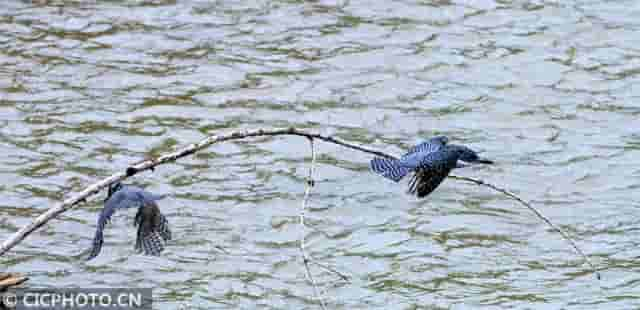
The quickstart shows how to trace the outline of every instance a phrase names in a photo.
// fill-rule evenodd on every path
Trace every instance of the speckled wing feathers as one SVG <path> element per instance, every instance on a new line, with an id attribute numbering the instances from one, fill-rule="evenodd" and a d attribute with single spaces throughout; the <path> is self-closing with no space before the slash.
<path id="1" fill-rule="evenodd" d="M 161 218 L 161 223 L 159 227 L 158 226 L 158 231 L 163 239 L 166 241 L 168 241 L 172 239 L 172 235 L 170 230 L 168 221 L 164 215 L 160 214 Z"/>
<path id="2" fill-rule="evenodd" d="M 153 231 L 142 237 L 141 243 L 142 245 L 142 249 L 145 255 L 159 256 L 164 249 L 164 242 L 159 232 Z"/>
<path id="3" fill-rule="evenodd" d="M 152 203 L 140 208 L 137 213 L 134 221 L 138 228 L 135 249 L 144 252 L 144 254 L 157 256 L 163 251 L 165 242 L 171 239 L 171 232 L 169 228 L 169 224 L 165 216 L 160 213 L 159 209 L 155 203 Z"/>
<path id="4" fill-rule="evenodd" d="M 408 192 L 415 195 L 420 198 L 425 197 L 435 190 L 444 180 L 455 166 L 456 168 L 457 158 L 454 153 L 443 150 L 429 154 L 416 171 L 409 183 L 409 188 Z"/>

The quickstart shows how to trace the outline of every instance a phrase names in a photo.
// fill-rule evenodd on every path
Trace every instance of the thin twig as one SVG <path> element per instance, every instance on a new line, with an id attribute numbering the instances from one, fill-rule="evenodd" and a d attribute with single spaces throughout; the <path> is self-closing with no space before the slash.
<path id="1" fill-rule="evenodd" d="M 51 208 L 12 235 L 0 245 L 0 257 L 27 237 L 31 233 L 62 213 L 72 208 L 81 202 L 85 202 L 87 198 L 97 193 L 111 184 L 125 179 L 145 170 L 152 170 L 157 166 L 173 162 L 180 158 L 188 156 L 213 144 L 224 141 L 239 140 L 251 137 L 266 136 L 291 135 L 302 136 L 312 139 L 316 139 L 339 145 L 373 155 L 389 158 L 396 158 L 395 156 L 376 150 L 342 141 L 333 137 L 305 131 L 293 128 L 267 130 L 263 129 L 231 132 L 226 134 L 210 136 L 197 143 L 153 159 L 149 159 L 131 166 L 124 171 L 116 173 L 89 186 L 81 192 L 65 200 L 60 204 Z M 455 179 L 471 182 L 494 190 L 514 199 L 524 206 L 533 211 L 537 216 L 556 230 L 561 231 L 561 235 L 571 244 L 590 266 L 599 278 L 600 276 L 597 270 L 587 257 L 567 234 L 560 230 L 538 211 L 529 204 L 515 195 L 507 191 L 480 180 L 464 177 L 448 176 Z"/>
<path id="2" fill-rule="evenodd" d="M 342 280 L 348 283 L 351 283 L 350 278 L 351 277 L 327 265 L 322 264 L 312 260 L 309 262 L 329 272 L 334 274 L 340 278 Z"/>
<path id="3" fill-rule="evenodd" d="M 316 157 L 313 137 L 309 139 L 311 150 L 311 161 L 309 169 L 309 174 L 305 184 L 305 191 L 300 210 L 299 217 L 301 230 L 300 245 L 300 249 L 307 277 L 313 286 L 314 294 L 320 305 L 323 310 L 326 310 L 326 306 L 323 298 L 319 290 L 316 282 L 310 270 L 309 265 L 311 259 L 307 256 L 305 246 L 306 233 L 305 216 L 308 201 L 311 191 L 314 186 L 314 177 L 313 179 Z"/>
<path id="4" fill-rule="evenodd" d="M 552 223 L 551 220 L 544 215 L 538 210 L 528 203 L 519 197 L 507 190 L 485 182 L 481 180 L 470 178 L 458 176 L 450 176 L 451 178 L 464 181 L 470 182 L 479 185 L 483 186 L 488 187 L 509 197 L 517 201 L 524 206 L 533 212 L 536 216 L 542 220 L 561 235 L 576 251 L 585 261 L 591 268 L 596 275 L 597 279 L 600 280 L 601 276 L 599 272 L 595 266 L 591 261 L 587 255 L 583 252 L 565 230 L 558 226 Z"/>

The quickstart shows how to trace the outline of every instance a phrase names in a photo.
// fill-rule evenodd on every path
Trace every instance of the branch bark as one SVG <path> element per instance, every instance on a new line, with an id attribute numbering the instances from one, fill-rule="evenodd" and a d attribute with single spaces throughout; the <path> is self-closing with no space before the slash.
<path id="1" fill-rule="evenodd" d="M 373 149 L 343 141 L 336 138 L 302 130 L 292 128 L 267 130 L 263 129 L 239 131 L 218 135 L 213 135 L 179 150 L 161 156 L 157 158 L 144 160 L 108 177 L 89 186 L 84 190 L 65 200 L 60 204 L 51 208 L 12 235 L 0 245 L 0 257 L 23 240 L 30 234 L 57 216 L 71 209 L 91 196 L 112 184 L 125 179 L 143 171 L 152 170 L 157 166 L 173 162 L 179 159 L 190 155 L 206 148 L 213 144 L 226 141 L 246 139 L 251 137 L 289 135 L 305 137 L 312 140 L 316 139 L 377 156 L 388 158 L 398 158 L 392 155 Z M 533 212 L 539 218 L 559 233 L 577 252 L 588 264 L 599 279 L 600 275 L 589 259 L 570 237 L 567 233 L 555 225 L 532 206 L 514 194 L 484 181 L 466 177 L 451 176 L 448 177 L 483 186 L 503 194 L 513 199 Z"/>
<path id="2" fill-rule="evenodd" d="M 6 291 L 9 288 L 19 285 L 24 282 L 28 280 L 28 278 L 18 274 L 2 273 L 0 273 L 0 292 Z"/>

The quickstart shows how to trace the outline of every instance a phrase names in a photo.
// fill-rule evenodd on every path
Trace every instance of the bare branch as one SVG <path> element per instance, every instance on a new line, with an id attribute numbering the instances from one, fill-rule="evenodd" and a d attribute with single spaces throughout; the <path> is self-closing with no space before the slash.
<path id="1" fill-rule="evenodd" d="M 0 273 L 0 292 L 2 292 L 8 289 L 8 288 L 16 286 L 28 280 L 28 278 L 18 274 L 2 273 Z M 1 306 L 1 301 L 0 304 Z"/>
<path id="2" fill-rule="evenodd" d="M 390 155 L 381 152 L 345 142 L 330 136 L 324 136 L 319 134 L 306 132 L 293 128 L 284 129 L 264 130 L 263 129 L 231 132 L 226 134 L 210 136 L 197 143 L 188 146 L 174 152 L 163 155 L 157 158 L 145 160 L 135 164 L 125 169 L 89 186 L 84 190 L 68 198 L 58 205 L 51 208 L 39 216 L 30 223 L 12 235 L 0 245 L 0 257 L 27 237 L 31 233 L 59 215 L 71 209 L 81 202 L 85 202 L 88 197 L 96 194 L 113 183 L 121 181 L 138 173 L 147 170 L 152 170 L 157 166 L 170 163 L 204 149 L 213 144 L 225 141 L 238 140 L 254 137 L 263 136 L 294 135 L 310 138 L 314 138 L 339 145 L 379 156 L 389 157 Z"/>
<path id="3" fill-rule="evenodd" d="M 329 272 L 334 274 L 344 281 L 344 282 L 351 283 L 350 278 L 349 276 L 327 265 L 322 264 L 315 261 L 311 261 L 309 262 Z"/>

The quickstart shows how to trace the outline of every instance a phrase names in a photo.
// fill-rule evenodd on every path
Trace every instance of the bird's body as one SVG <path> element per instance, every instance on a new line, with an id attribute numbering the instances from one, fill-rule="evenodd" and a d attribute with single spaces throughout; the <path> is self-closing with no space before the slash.
<path id="1" fill-rule="evenodd" d="M 399 159 L 393 159 L 377 157 L 371 160 L 371 167 L 373 171 L 383 176 L 396 182 L 398 182 L 408 173 L 418 168 L 425 159 L 427 155 L 436 152 L 446 145 L 449 139 L 443 136 L 438 136 L 428 140 L 411 148 L 408 152 Z"/>
<path id="2" fill-rule="evenodd" d="M 164 248 L 164 243 L 172 238 L 168 222 L 164 216 L 160 211 L 156 202 L 165 196 L 155 195 L 135 186 L 129 186 L 116 183 L 109 187 L 108 195 L 105 200 L 104 207 L 98 218 L 96 231 L 91 252 L 87 260 L 95 258 L 100 252 L 103 244 L 103 230 L 117 209 L 138 208 L 134 222 L 138 227 L 135 249 L 143 252 L 147 255 L 159 255 Z"/>
<path id="3" fill-rule="evenodd" d="M 415 172 L 409 184 L 409 193 L 414 194 L 421 198 L 426 196 L 438 187 L 451 171 L 456 168 L 465 167 L 458 160 L 470 163 L 478 163 L 491 164 L 492 162 L 488 160 L 480 158 L 474 151 L 464 146 L 452 144 L 448 144 L 448 138 L 443 136 L 438 136 L 428 140 L 411 148 L 408 152 L 399 159 L 375 157 L 371 162 L 371 169 L 375 172 L 393 181 L 398 182 L 410 172 Z"/>

